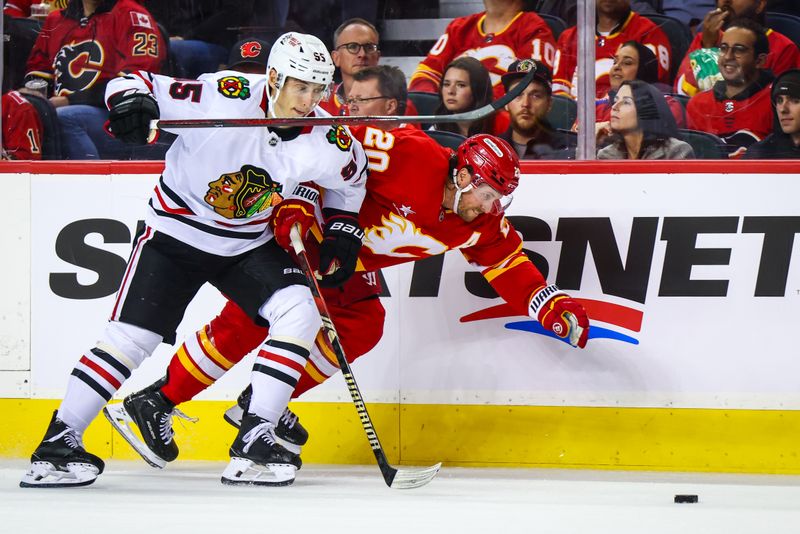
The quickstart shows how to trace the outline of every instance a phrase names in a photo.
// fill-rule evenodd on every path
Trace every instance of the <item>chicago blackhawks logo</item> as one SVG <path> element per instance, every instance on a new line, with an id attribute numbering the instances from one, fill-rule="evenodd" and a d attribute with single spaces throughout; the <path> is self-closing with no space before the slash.
<path id="1" fill-rule="evenodd" d="M 94 41 L 85 41 L 66 45 L 59 50 L 55 58 L 53 65 L 55 77 L 54 93 L 58 95 L 64 95 L 82 91 L 92 87 L 100 75 L 104 62 L 104 54 L 101 45 Z"/>
<path id="2" fill-rule="evenodd" d="M 205 201 L 219 214 L 228 219 L 236 219 L 249 218 L 279 203 L 284 199 L 281 195 L 282 185 L 272 180 L 269 174 L 266 170 L 249 165 L 243 165 L 240 171 L 224 174 L 216 180 L 209 183 L 209 189 L 205 196 Z"/>
<path id="3" fill-rule="evenodd" d="M 327 133 L 326 137 L 329 143 L 334 144 L 342 151 L 348 151 L 352 144 L 352 139 L 344 126 L 339 125 L 337 126 L 333 126 L 331 130 Z"/>
<path id="4" fill-rule="evenodd" d="M 226 76 L 218 80 L 218 91 L 224 96 L 228 98 L 238 98 L 244 100 L 250 97 L 249 79 L 239 76 Z"/>

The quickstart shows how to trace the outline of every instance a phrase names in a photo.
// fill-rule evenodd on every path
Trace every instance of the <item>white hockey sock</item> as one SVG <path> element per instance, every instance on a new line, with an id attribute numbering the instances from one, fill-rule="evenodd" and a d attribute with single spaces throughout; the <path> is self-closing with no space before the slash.
<path id="1" fill-rule="evenodd" d="M 253 392 L 250 404 L 250 411 L 255 414 L 276 424 L 288 403 L 306 363 L 309 351 L 297 344 L 270 338 L 260 349 L 255 361 L 251 375 L 251 381 L 253 388 Z"/>

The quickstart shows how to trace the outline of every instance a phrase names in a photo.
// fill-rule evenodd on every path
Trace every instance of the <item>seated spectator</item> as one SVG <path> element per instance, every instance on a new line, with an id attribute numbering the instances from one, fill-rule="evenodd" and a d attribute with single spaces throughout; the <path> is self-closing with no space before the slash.
<path id="1" fill-rule="evenodd" d="M 637 79 L 658 87 L 658 60 L 649 48 L 636 41 L 629 41 L 622 44 L 614 56 L 613 63 L 609 75 L 610 88 L 608 93 L 602 98 L 596 100 L 596 119 L 598 123 L 605 122 L 609 120 L 615 94 L 623 81 Z M 685 127 L 685 123 L 683 106 L 676 100 L 668 95 L 664 95 L 679 128 Z"/>
<path id="2" fill-rule="evenodd" d="M 234 44 L 230 51 L 227 63 L 227 69 L 246 73 L 259 74 L 265 74 L 266 70 L 267 62 L 271 46 L 268 42 L 258 39 L 251 38 L 244 39 Z"/>
<path id="3" fill-rule="evenodd" d="M 26 79 L 41 78 L 49 83 L 50 101 L 56 109 L 64 143 L 65 158 L 70 159 L 119 159 L 131 157 L 131 148 L 107 134 L 104 128 L 108 115 L 103 99 L 107 82 L 122 72 L 144 70 L 157 72 L 165 57 L 162 39 L 154 20 L 143 6 L 133 0 L 70 0 L 66 8 L 49 14 L 28 60 Z M 166 148 L 155 144 L 141 155 L 164 153 Z"/>
<path id="4" fill-rule="evenodd" d="M 552 68 L 556 56 L 555 39 L 547 23 L 535 13 L 523 11 L 525 0 L 483 0 L 486 11 L 454 19 L 413 74 L 410 81 L 409 90 L 434 93 L 438 92 L 443 78 L 445 67 L 461 55 L 471 56 L 481 61 L 490 72 L 495 100 L 504 94 L 500 77 L 517 58 L 530 58 L 543 62 Z"/>
<path id="5" fill-rule="evenodd" d="M 602 98 L 610 89 L 609 73 L 613 64 L 612 58 L 621 44 L 631 41 L 636 41 L 650 48 L 658 59 L 658 82 L 670 85 L 671 48 L 668 39 L 662 30 L 650 20 L 631 10 L 630 0 L 604 0 L 597 3 L 596 11 L 597 17 L 595 42 L 596 50 L 595 74 L 596 80 L 596 98 Z M 555 93 L 577 98 L 577 85 L 575 79 L 577 75 L 577 27 L 573 26 L 564 31 L 559 38 L 553 88 Z"/>
<path id="6" fill-rule="evenodd" d="M 509 142 L 521 159 L 574 159 L 576 144 L 574 136 L 554 129 L 546 119 L 552 105 L 552 79 L 549 69 L 543 63 L 530 60 L 517 60 L 509 68 L 509 72 L 501 78 L 506 92 L 514 88 L 527 73 L 532 66 L 536 67 L 534 79 L 522 93 L 505 107 L 510 116 L 510 126 L 506 131 L 497 136 Z"/>
<path id="7" fill-rule="evenodd" d="M 772 101 L 775 107 L 778 119 L 775 131 L 762 141 L 751 146 L 747 151 L 744 158 L 753 159 L 795 159 L 800 158 L 800 70 L 790 70 L 781 75 L 774 83 L 772 89 Z"/>
<path id="8" fill-rule="evenodd" d="M 723 32 L 733 20 L 745 18 L 765 26 L 765 11 L 766 0 L 717 0 L 717 9 L 708 12 L 703 21 L 702 31 L 697 33 L 680 65 L 674 85 L 676 93 L 693 96 L 699 92 L 711 89 L 715 83 L 723 78 L 718 67 L 719 45 Z M 800 50 L 789 38 L 768 28 L 766 32 L 769 44 L 769 53 L 763 68 L 772 71 L 773 75 L 779 75 L 787 70 L 800 67 Z"/>
<path id="9" fill-rule="evenodd" d="M 346 100 L 349 115 L 358 116 L 381 116 L 404 115 L 407 98 L 407 93 L 405 76 L 399 68 L 392 66 L 380 65 L 362 69 L 354 74 L 349 94 Z"/>
<path id="10" fill-rule="evenodd" d="M 690 145 L 678 139 L 677 127 L 671 112 L 662 94 L 653 86 L 638 80 L 624 81 L 616 94 L 609 125 L 611 133 L 611 143 L 598 151 L 597 159 L 690 159 L 695 156 Z"/>
<path id="11" fill-rule="evenodd" d="M 25 160 L 42 160 L 42 135 L 43 127 L 39 116 L 35 108 L 23 95 L 16 91 L 11 91 L 2 95 L 2 100 L 1 104 L 3 113 L 2 122 L 2 146 L 3 150 L 2 159 Z"/>
<path id="12" fill-rule="evenodd" d="M 463 56 L 451 62 L 445 70 L 440 91 L 440 104 L 434 114 L 439 115 L 453 114 L 474 110 L 491 103 L 493 99 L 492 84 L 487 70 L 479 60 L 468 56 Z M 479 120 L 468 122 L 443 123 L 434 125 L 431 129 L 451 132 L 460 134 L 466 137 L 480 133 L 498 135 L 507 129 L 509 121 L 508 114 L 501 111 Z"/>
<path id="13" fill-rule="evenodd" d="M 354 18 L 347 20 L 336 29 L 333 37 L 334 47 L 331 53 L 333 62 L 339 69 L 342 81 L 334 89 L 326 100 L 320 102 L 320 106 L 332 115 L 346 115 L 349 107 L 345 105 L 346 98 L 349 94 L 356 75 L 359 71 L 367 68 L 377 66 L 380 58 L 379 35 L 375 27 L 365 19 Z M 410 100 L 406 100 L 403 114 L 410 115 L 418 115 L 417 109 Z"/>
<path id="14" fill-rule="evenodd" d="M 380 57 L 379 36 L 378 32 L 374 25 L 363 19 L 355 18 L 344 21 L 335 31 L 333 38 L 334 45 L 331 51 L 331 56 L 335 66 L 339 68 L 342 81 L 334 89 L 328 99 L 320 103 L 321 107 L 333 115 L 343 114 L 345 110 L 345 100 L 350 93 L 354 75 L 360 70 L 378 65 Z"/>
<path id="15" fill-rule="evenodd" d="M 752 20 L 747 18 L 733 20 L 722 36 L 718 63 L 723 80 L 716 83 L 711 90 L 702 92 L 691 98 L 687 106 L 687 123 L 689 128 L 712 133 L 724 139 L 728 145 L 731 157 L 740 157 L 748 146 L 764 138 L 773 130 L 772 107 L 770 101 L 770 87 L 773 77 L 765 68 L 769 44 L 764 28 Z"/>

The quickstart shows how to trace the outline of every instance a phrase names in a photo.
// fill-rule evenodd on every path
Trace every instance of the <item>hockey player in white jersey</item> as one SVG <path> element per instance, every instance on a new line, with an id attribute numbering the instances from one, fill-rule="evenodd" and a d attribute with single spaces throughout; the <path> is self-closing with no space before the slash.
<path id="1" fill-rule="evenodd" d="M 356 217 L 365 193 L 366 158 L 360 144 L 341 126 L 299 128 L 226 128 L 181 130 L 166 156 L 166 165 L 150 199 L 144 227 L 134 240 L 132 253 L 108 323 L 98 343 L 82 355 L 71 374 L 65 396 L 32 458 L 32 465 L 19 484 L 24 487 L 59 487 L 91 484 L 104 469 L 103 461 L 82 447 L 82 433 L 125 380 L 161 342 L 174 343 L 176 329 L 190 300 L 207 281 L 250 313 L 255 320 L 270 325 L 270 337 L 260 346 L 251 376 L 253 391 L 251 407 L 230 450 L 231 461 L 221 477 L 224 484 L 286 485 L 293 482 L 299 458 L 274 442 L 274 427 L 283 412 L 304 366 L 321 321 L 302 273 L 275 240 L 267 222 L 274 206 L 287 197 L 312 195 L 300 183 L 312 180 L 323 189 L 326 224 L 320 253 L 324 284 L 337 287 L 352 275 L 363 235 Z M 230 71 L 202 75 L 198 80 L 180 80 L 139 71 L 114 80 L 107 85 L 106 100 L 110 109 L 109 130 L 119 139 L 135 143 L 146 143 L 151 119 L 164 118 L 242 118 L 293 117 L 326 113 L 317 107 L 332 79 L 334 67 L 327 50 L 317 37 L 290 32 L 280 37 L 270 51 L 266 76 Z M 111 418 L 119 428 L 132 419 L 143 432 L 172 436 L 171 418 L 164 417 L 163 397 L 151 395 L 120 407 Z"/>

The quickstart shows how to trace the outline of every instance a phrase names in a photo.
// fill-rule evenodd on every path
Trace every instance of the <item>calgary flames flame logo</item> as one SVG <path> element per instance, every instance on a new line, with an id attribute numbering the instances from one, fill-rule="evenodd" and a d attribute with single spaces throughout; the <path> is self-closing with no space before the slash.
<path id="1" fill-rule="evenodd" d="M 448 250 L 448 247 L 439 241 L 425 234 L 410 221 L 391 212 L 388 216 L 382 216 L 381 226 L 374 226 L 367 229 L 363 245 L 371 250 L 374 254 L 404 258 L 418 258 L 441 254 Z"/>

